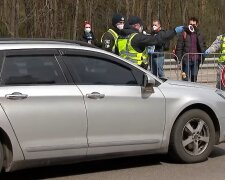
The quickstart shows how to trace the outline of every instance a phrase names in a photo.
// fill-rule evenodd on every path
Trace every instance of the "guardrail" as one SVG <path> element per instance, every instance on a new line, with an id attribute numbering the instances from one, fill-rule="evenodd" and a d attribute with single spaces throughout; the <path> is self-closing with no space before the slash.
<path id="1" fill-rule="evenodd" d="M 175 59 L 178 59 L 176 55 L 172 53 L 163 52 L 165 53 L 163 53 L 154 53 L 150 55 L 150 57 L 149 70 L 153 72 L 152 65 L 153 59 L 154 57 L 158 57 L 159 55 L 164 58 L 164 63 L 163 67 L 165 76 L 169 79 L 178 80 L 182 80 L 182 76 L 181 75 L 183 71 L 182 70 L 182 66 L 184 63 L 188 63 L 190 62 L 190 58 L 194 56 L 192 55 L 199 56 L 200 61 L 197 79 L 197 83 L 204 83 L 204 84 L 216 87 L 217 78 L 218 74 L 218 64 L 217 62 L 218 58 L 223 54 L 219 53 L 216 53 L 208 55 L 205 59 L 202 53 L 190 53 L 184 54 L 180 62 L 181 62 L 179 65 Z M 191 81 L 191 80 L 190 76 L 186 75 L 188 76 L 187 81 Z M 157 72 L 156 76 L 158 76 L 158 70 Z M 187 67 L 189 68 L 189 63 Z M 188 70 L 188 73 L 190 70 L 188 68 Z"/>

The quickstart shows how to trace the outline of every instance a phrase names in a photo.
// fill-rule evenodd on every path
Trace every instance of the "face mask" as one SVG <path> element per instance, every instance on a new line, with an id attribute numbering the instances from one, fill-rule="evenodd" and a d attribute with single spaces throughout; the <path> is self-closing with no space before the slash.
<path id="1" fill-rule="evenodd" d="M 85 28 L 85 30 L 84 31 L 88 33 L 90 33 L 91 29 L 92 28 Z"/>
<path id="2" fill-rule="evenodd" d="M 194 27 L 195 32 L 199 32 L 197 31 L 199 30 L 197 26 Z"/>
<path id="3" fill-rule="evenodd" d="M 156 31 L 158 29 L 157 26 L 153 25 L 153 30 Z"/>
<path id="4" fill-rule="evenodd" d="M 124 28 L 124 24 L 118 24 L 117 27 L 120 31 L 121 30 Z"/>
<path id="5" fill-rule="evenodd" d="M 137 30 L 141 33 L 143 30 L 143 26 L 140 26 L 139 30 Z"/>
<path id="6" fill-rule="evenodd" d="M 197 32 L 198 31 L 198 27 L 195 25 L 193 25 L 194 31 Z"/>

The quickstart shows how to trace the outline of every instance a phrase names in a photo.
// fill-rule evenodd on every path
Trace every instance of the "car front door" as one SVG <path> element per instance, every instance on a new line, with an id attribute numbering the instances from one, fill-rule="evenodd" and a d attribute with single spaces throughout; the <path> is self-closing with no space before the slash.
<path id="1" fill-rule="evenodd" d="M 155 149 L 160 147 L 162 140 L 165 121 L 165 99 L 162 93 L 157 87 L 153 87 L 155 92 L 147 95 L 143 94 L 141 85 L 143 80 L 144 72 L 124 62 L 119 62 L 117 58 L 112 59 L 107 57 L 100 57 L 89 52 L 69 52 L 64 54 L 64 61 L 70 70 L 74 80 L 83 94 L 87 110 L 88 122 L 88 135 L 89 155 L 96 154 L 120 152 L 137 150 L 142 150 Z"/>
<path id="2" fill-rule="evenodd" d="M 73 156 L 80 157 L 85 157 L 87 152 L 87 139 L 86 135 L 87 131 L 87 123 L 86 112 L 82 95 L 79 89 L 74 85 L 68 85 L 65 77 L 61 70 L 56 57 L 57 51 L 53 50 L 38 50 L 28 50 L 6 51 L 6 52 L 1 79 L 0 96 L 1 105 L 5 112 L 14 130 L 23 151 L 26 159 L 52 158 Z"/>

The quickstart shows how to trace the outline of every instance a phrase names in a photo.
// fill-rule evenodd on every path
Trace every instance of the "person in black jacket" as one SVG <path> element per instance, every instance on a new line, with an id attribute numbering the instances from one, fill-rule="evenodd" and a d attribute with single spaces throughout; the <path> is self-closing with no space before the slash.
<path id="1" fill-rule="evenodd" d="M 90 22 L 86 21 L 85 20 L 84 31 L 81 41 L 87 42 L 87 43 L 95 45 L 95 38 L 93 33 L 91 29 L 91 25 Z"/>
<path id="2" fill-rule="evenodd" d="M 142 21 L 139 17 L 135 16 L 133 16 L 128 20 L 129 26 L 121 30 L 121 35 L 118 40 L 118 43 L 119 43 L 119 39 L 123 39 L 127 38 L 129 39 L 132 35 L 132 39 L 131 39 L 128 41 L 130 44 L 133 50 L 127 50 L 130 51 L 130 52 L 126 52 L 126 54 L 131 54 L 131 51 L 135 50 L 136 54 L 144 53 L 145 50 L 147 46 L 151 46 L 156 45 L 162 46 L 165 42 L 171 39 L 178 33 L 184 32 L 183 31 L 183 26 L 179 26 L 174 29 L 166 31 L 162 34 L 160 34 L 156 36 L 149 35 L 145 35 L 142 33 L 143 29 L 143 25 Z M 148 65 L 144 62 L 140 63 L 136 63 L 147 70 Z M 119 44 L 117 46 L 118 51 L 120 56 L 123 57 L 121 53 L 123 51 L 120 46 Z M 130 57 L 127 57 L 127 59 L 130 59 Z M 135 53 L 132 54 L 135 55 Z M 140 59 L 139 62 L 141 61 Z"/>
<path id="3" fill-rule="evenodd" d="M 176 54 L 180 63 L 181 61 L 182 66 L 182 70 L 185 75 L 182 79 L 182 80 L 186 81 L 191 80 L 192 82 L 196 82 L 200 63 L 203 63 L 204 59 L 204 57 L 199 54 L 195 54 L 198 53 L 204 53 L 206 49 L 206 46 L 204 38 L 198 28 L 198 19 L 194 17 L 193 17 L 189 19 L 189 25 L 192 25 L 194 28 L 194 33 L 189 30 L 187 30 L 180 35 L 177 42 L 176 49 Z M 186 53 L 190 53 L 191 54 L 186 54 Z"/>
<path id="4" fill-rule="evenodd" d="M 164 63 L 164 53 L 163 55 L 164 50 L 168 50 L 169 46 L 169 41 L 166 41 L 162 46 L 160 45 L 150 46 L 148 49 L 148 50 L 150 57 L 150 64 L 152 73 L 156 76 L 160 78 L 166 77 L 165 76 L 163 67 Z M 157 36 L 158 35 L 162 35 L 166 33 L 167 32 L 163 29 L 162 29 L 160 20 L 153 20 L 152 29 L 151 35 Z"/>

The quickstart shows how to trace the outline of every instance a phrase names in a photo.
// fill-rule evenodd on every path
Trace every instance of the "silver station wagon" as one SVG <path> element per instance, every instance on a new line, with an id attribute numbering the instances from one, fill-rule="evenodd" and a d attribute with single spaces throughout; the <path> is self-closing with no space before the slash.
<path id="1" fill-rule="evenodd" d="M 45 40 L 0 40 L 0 47 L 0 156 L 0 170 L 5 172 L 26 168 L 56 164 L 61 164 L 107 158 L 157 153 L 168 153 L 176 162 L 193 163 L 206 160 L 215 145 L 225 141 L 225 95 L 224 91 L 199 85 L 182 81 L 160 80 L 147 71 L 136 65 L 115 55 L 94 47 L 90 47 L 79 42 Z"/>

